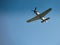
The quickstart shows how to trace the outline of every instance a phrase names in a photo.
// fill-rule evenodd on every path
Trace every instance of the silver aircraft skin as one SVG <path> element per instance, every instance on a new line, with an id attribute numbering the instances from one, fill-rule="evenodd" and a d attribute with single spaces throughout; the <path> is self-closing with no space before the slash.
<path id="1" fill-rule="evenodd" d="M 36 15 L 36 16 L 28 20 L 27 21 L 27 22 L 31 22 L 36 20 L 41 19 L 41 23 L 45 22 L 51 18 L 49 17 L 47 18 L 43 17 L 47 15 L 45 14 L 47 14 L 53 9 L 51 8 L 50 8 L 45 11 L 41 13 L 39 13 L 36 9 L 36 8 L 33 10 Z"/>

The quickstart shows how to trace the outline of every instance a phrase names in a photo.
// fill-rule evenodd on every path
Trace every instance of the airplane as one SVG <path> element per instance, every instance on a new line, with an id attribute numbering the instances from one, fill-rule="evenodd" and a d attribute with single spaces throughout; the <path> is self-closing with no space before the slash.
<path id="1" fill-rule="evenodd" d="M 41 19 L 41 23 L 46 22 L 48 22 L 46 21 L 50 19 L 50 17 L 47 18 L 43 17 L 47 15 L 45 14 L 47 14 L 53 9 L 51 8 L 50 8 L 45 11 L 41 13 L 38 12 L 36 6 L 35 9 L 33 11 L 36 15 L 36 16 L 28 20 L 27 21 L 27 22 L 31 22 L 36 20 Z"/>

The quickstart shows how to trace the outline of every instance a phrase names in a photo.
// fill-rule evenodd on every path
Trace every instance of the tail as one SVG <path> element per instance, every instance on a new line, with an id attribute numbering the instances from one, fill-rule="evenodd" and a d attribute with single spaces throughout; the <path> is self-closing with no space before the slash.
<path id="1" fill-rule="evenodd" d="M 44 20 L 40 22 L 42 23 L 45 22 L 50 19 L 49 17 Z"/>

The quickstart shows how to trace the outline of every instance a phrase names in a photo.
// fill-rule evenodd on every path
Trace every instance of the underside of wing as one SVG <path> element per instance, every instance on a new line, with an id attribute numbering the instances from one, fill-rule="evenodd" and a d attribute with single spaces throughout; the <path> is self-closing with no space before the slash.
<path id="1" fill-rule="evenodd" d="M 29 22 L 30 22 L 40 19 L 39 16 L 36 16 L 32 18 L 28 20 L 26 21 Z"/>
<path id="2" fill-rule="evenodd" d="M 41 15 L 41 17 L 43 17 L 47 14 L 53 9 L 51 8 L 48 9 L 39 15 Z"/>

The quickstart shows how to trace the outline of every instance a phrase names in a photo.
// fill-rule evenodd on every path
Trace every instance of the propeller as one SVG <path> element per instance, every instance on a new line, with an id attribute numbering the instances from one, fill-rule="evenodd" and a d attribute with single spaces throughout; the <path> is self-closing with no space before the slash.
<path id="1" fill-rule="evenodd" d="M 38 9 L 37 8 L 36 6 L 34 10 Z"/>
<path id="2" fill-rule="evenodd" d="M 35 7 L 34 10 L 31 11 L 36 11 L 37 7 Z"/>

